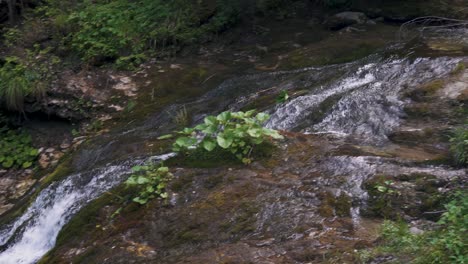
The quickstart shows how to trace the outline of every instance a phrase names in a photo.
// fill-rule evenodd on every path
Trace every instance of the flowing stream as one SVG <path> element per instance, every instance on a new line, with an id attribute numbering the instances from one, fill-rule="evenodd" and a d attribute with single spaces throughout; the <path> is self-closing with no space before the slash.
<path id="1" fill-rule="evenodd" d="M 306 68 L 292 71 L 282 71 L 237 77 L 226 81 L 204 96 L 193 101 L 191 105 L 199 105 L 199 112 L 193 112 L 200 119 L 208 113 L 228 109 L 239 109 L 257 97 L 259 92 L 276 85 L 278 90 L 307 90 L 305 94 L 295 98 L 284 104 L 266 109 L 273 116 L 267 125 L 272 128 L 310 133 L 332 133 L 353 139 L 366 144 L 377 145 L 385 144 L 388 140 L 388 135 L 400 125 L 404 107 L 407 102 L 400 96 L 408 88 L 438 78 L 447 76 L 464 57 L 414 58 L 399 58 L 395 56 L 374 55 L 367 58 L 351 63 L 321 67 Z M 4 248 L 0 255 L 0 264 L 34 263 L 53 247 L 60 229 L 86 204 L 122 182 L 132 166 L 140 161 L 129 161 L 114 165 L 110 165 L 71 175 L 62 181 L 53 183 L 42 191 L 26 211 L 13 223 L 0 229 L 0 245 Z M 396 165 L 385 165 L 385 161 L 359 157 L 342 156 L 331 158 L 319 169 L 338 175 L 350 175 L 343 187 L 355 200 L 365 200 L 367 194 L 361 187 L 363 181 L 368 177 L 380 171 L 428 171 L 432 173 L 451 176 L 463 172 L 446 170 L 437 167 L 417 168 L 403 168 Z M 158 123 L 153 119 L 139 128 L 122 133 L 127 134 L 137 130 L 141 133 L 155 131 L 149 123 Z M 203 106 L 207 101 L 217 99 L 220 103 L 216 111 Z M 166 159 L 170 156 L 163 155 L 155 159 Z M 321 112 L 322 116 L 316 116 L 316 112 Z"/>

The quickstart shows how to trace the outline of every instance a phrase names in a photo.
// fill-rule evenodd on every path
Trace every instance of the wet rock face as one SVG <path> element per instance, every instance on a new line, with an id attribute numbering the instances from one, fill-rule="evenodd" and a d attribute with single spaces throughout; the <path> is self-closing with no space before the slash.
<path id="1" fill-rule="evenodd" d="M 368 20 L 367 16 L 363 13 L 359 12 L 343 12 L 334 15 L 328 18 L 324 23 L 327 28 L 334 30 L 338 30 L 354 24 L 363 24 Z"/>
<path id="2" fill-rule="evenodd" d="M 6 212 L 13 207 L 17 200 L 26 194 L 30 189 L 37 181 L 37 180 L 33 178 L 33 174 L 32 170 L 9 172 L 0 170 L 0 216 Z"/>
<path id="3" fill-rule="evenodd" d="M 77 74 L 70 72 L 63 72 L 60 77 L 47 91 L 47 96 L 41 102 L 33 101 L 25 103 L 25 112 L 40 112 L 66 119 L 79 121 L 96 115 L 97 113 L 116 112 L 116 110 L 122 110 L 124 106 L 118 106 L 110 103 L 111 97 L 122 97 L 124 102 L 126 98 L 135 97 L 137 90 L 136 85 L 130 77 L 100 70 L 96 70 L 92 72 L 84 72 Z"/>

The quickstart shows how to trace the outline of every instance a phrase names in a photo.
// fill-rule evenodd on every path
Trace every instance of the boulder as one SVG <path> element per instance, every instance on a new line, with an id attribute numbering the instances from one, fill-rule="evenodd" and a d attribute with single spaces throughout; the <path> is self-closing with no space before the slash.
<path id="1" fill-rule="evenodd" d="M 334 30 L 338 30 L 354 24 L 365 24 L 368 19 L 366 15 L 364 13 L 360 12 L 343 12 L 334 15 L 327 19 L 324 23 L 327 28 Z"/>

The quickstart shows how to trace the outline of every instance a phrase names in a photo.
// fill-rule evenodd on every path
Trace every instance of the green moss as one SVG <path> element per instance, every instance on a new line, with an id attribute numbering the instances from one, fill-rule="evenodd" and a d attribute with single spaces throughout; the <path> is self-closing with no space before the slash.
<path id="1" fill-rule="evenodd" d="M 256 228 L 256 218 L 255 216 L 259 211 L 258 207 L 254 204 L 249 202 L 244 202 L 239 205 L 242 210 L 238 215 L 236 215 L 233 222 L 234 224 L 229 227 L 229 233 L 236 235 L 253 232 Z"/>
<path id="2" fill-rule="evenodd" d="M 452 72 L 451 73 L 452 75 L 456 75 L 462 72 L 466 69 L 467 66 L 466 65 L 464 62 L 459 62 Z"/>
<path id="3" fill-rule="evenodd" d="M 193 182 L 194 176 L 191 174 L 185 174 L 183 175 L 182 175 L 173 180 L 169 187 L 170 189 L 171 190 L 175 192 L 180 192 L 185 190 L 191 187 Z"/>
<path id="4" fill-rule="evenodd" d="M 351 202 L 351 201 L 350 197 L 343 193 L 335 199 L 335 209 L 337 216 L 344 217 L 350 216 Z"/>
<path id="5" fill-rule="evenodd" d="M 434 80 L 422 86 L 421 89 L 424 91 L 425 95 L 434 95 L 439 89 L 443 88 L 444 82 L 443 80 Z"/>
<path id="6" fill-rule="evenodd" d="M 72 173 L 73 171 L 71 164 L 72 162 L 72 156 L 66 154 L 62 159 L 62 160 L 59 165 L 55 168 L 53 172 L 45 177 L 42 181 L 42 186 L 46 186 L 55 181 L 57 181 L 61 180 Z"/>
<path id="7" fill-rule="evenodd" d="M 336 216 L 345 217 L 350 216 L 351 202 L 351 198 L 344 193 L 342 193 L 336 198 L 332 193 L 328 192 L 324 192 L 319 195 L 321 199 L 322 203 L 318 210 L 320 215 L 324 217 L 331 217 Z"/>

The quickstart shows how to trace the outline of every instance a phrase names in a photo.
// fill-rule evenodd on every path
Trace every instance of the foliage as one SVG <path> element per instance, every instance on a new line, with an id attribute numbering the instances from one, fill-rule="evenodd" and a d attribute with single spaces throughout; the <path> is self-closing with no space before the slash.
<path id="1" fill-rule="evenodd" d="M 451 143 L 451 150 L 455 158 L 456 162 L 460 165 L 464 165 L 464 166 L 468 165 L 468 131 L 467 127 L 456 129 L 450 141 Z"/>
<path id="2" fill-rule="evenodd" d="M 221 31 L 229 24 L 236 23 L 239 10 L 238 5 L 231 1 L 221 0 L 217 2 L 214 9 L 205 1 L 198 1 L 178 0 L 174 1 L 148 0 L 130 1 L 126 0 L 108 1 L 90 1 L 86 0 L 68 14 L 68 22 L 73 30 L 67 37 L 71 44 L 72 49 L 81 54 L 86 62 L 94 63 L 104 60 L 117 60 L 118 68 L 124 68 L 126 63 L 132 68 L 142 62 L 145 58 L 144 51 L 153 50 L 171 45 L 181 45 L 193 42 L 208 34 Z"/>
<path id="3" fill-rule="evenodd" d="M 50 50 L 41 50 L 37 46 L 35 50 L 26 50 L 26 54 L 25 58 L 11 57 L 6 57 L 2 65 L 0 62 L 0 100 L 5 104 L 8 109 L 16 111 L 23 111 L 25 98 L 29 96 L 39 100 L 45 96 L 47 83 L 52 79 L 54 74 L 53 67 L 61 61 L 56 56 L 52 56 L 49 54 Z"/>
<path id="4" fill-rule="evenodd" d="M 289 100 L 289 95 L 287 91 L 285 90 L 283 90 L 283 92 L 282 90 L 276 99 L 277 103 L 284 103 Z"/>
<path id="5" fill-rule="evenodd" d="M 438 230 L 428 231 L 421 234 L 413 234 L 406 223 L 397 223 L 386 221 L 382 227 L 382 234 L 383 244 L 374 250 L 362 252 L 361 256 L 365 262 L 374 255 L 391 254 L 409 260 L 405 263 L 419 263 L 423 264 L 430 263 L 467 263 L 468 259 L 468 250 L 466 233 L 468 226 L 468 194 L 464 194 L 458 193 L 453 200 L 445 206 L 446 211 L 438 222 L 439 226 Z"/>
<path id="6" fill-rule="evenodd" d="M 138 186 L 138 196 L 132 199 L 133 201 L 142 205 L 147 203 L 149 200 L 158 197 L 165 198 L 169 197 L 166 191 L 166 186 L 173 176 L 169 171 L 168 167 L 160 167 L 155 164 L 147 164 L 149 165 L 136 166 L 132 168 L 133 173 L 125 183 L 129 186 Z"/>
<path id="7" fill-rule="evenodd" d="M 38 154 L 38 150 L 31 146 L 31 137 L 25 133 L 13 130 L 10 130 L 5 127 L 0 128 L 0 167 L 6 169 L 17 167 L 27 168 L 31 167 L 37 158 Z"/>
<path id="8" fill-rule="evenodd" d="M 391 186 L 395 183 L 389 180 L 387 180 L 382 183 L 384 184 L 377 184 L 375 187 L 376 190 L 381 193 L 386 194 L 391 194 L 398 193 L 398 191 L 394 190 L 395 189 Z"/>
<path id="9" fill-rule="evenodd" d="M 275 130 L 263 127 L 263 124 L 269 119 L 269 115 L 264 113 L 259 113 L 255 115 L 255 110 L 244 112 L 224 112 L 216 116 L 206 116 L 203 124 L 198 125 L 193 128 L 187 128 L 177 133 L 184 135 L 176 140 L 173 146 L 174 151 L 179 152 L 192 150 L 198 148 L 202 148 L 209 152 L 217 148 L 221 148 L 227 150 L 236 156 L 238 159 L 247 164 L 251 162 L 251 153 L 255 146 L 271 139 L 282 139 L 283 137 Z"/>

